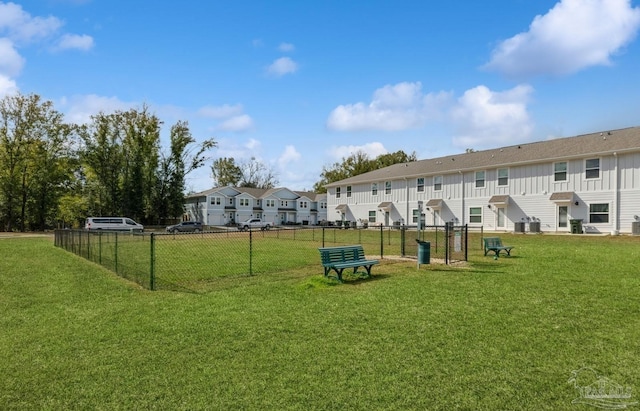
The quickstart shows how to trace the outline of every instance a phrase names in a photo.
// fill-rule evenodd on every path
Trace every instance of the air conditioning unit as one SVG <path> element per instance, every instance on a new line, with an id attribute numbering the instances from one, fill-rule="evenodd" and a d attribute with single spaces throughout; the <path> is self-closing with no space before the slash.
<path id="1" fill-rule="evenodd" d="M 514 232 L 519 233 L 524 233 L 525 231 L 525 223 L 523 222 L 516 222 L 514 225 Z"/>
<path id="2" fill-rule="evenodd" d="M 540 231 L 540 222 L 530 222 L 529 227 L 529 231 L 532 233 L 539 233 Z"/>
<path id="3" fill-rule="evenodd" d="M 636 222 L 632 222 L 632 234 L 635 235 L 640 235 L 640 221 L 634 221 Z"/>

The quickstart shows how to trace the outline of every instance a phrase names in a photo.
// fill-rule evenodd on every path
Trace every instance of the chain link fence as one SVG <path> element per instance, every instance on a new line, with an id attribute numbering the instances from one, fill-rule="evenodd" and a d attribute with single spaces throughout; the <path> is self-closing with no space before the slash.
<path id="1" fill-rule="evenodd" d="M 317 247 L 361 244 L 367 256 L 379 258 L 400 257 L 416 258 L 417 254 L 417 240 L 430 242 L 431 258 L 446 264 L 456 261 L 467 260 L 467 227 L 439 226 L 427 226 L 419 230 L 414 226 L 382 226 L 373 228 L 306 227 L 245 231 L 229 230 L 192 233 L 132 233 L 78 230 L 56 230 L 55 235 L 55 245 L 105 267 L 119 275 L 152 290 L 160 289 L 197 292 L 209 290 L 219 279 L 257 275 L 272 275 L 286 271 L 308 268 L 310 274 L 323 273 Z"/>

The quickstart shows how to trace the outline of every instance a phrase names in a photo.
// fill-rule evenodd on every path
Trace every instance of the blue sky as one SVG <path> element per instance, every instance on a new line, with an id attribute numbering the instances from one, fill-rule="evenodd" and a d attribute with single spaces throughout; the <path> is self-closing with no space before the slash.
<path id="1" fill-rule="evenodd" d="M 172 123 L 186 119 L 197 141 L 213 137 L 219 144 L 210 157 L 233 157 L 240 161 L 255 157 L 276 171 L 280 185 L 296 190 L 311 189 L 325 167 L 361 149 L 372 157 L 399 150 L 417 154 L 419 159 L 526 142 L 640 125 L 640 2 L 627 0 L 499 0 L 485 1 L 363 0 L 252 0 L 207 1 L 35 0 L 8 2 L 0 0 L 0 97 L 14 92 L 36 93 L 53 102 L 69 122 L 86 122 L 95 113 L 148 106 L 163 122 L 163 143 Z M 198 192 L 212 187 L 209 165 L 189 176 L 188 188 Z"/>

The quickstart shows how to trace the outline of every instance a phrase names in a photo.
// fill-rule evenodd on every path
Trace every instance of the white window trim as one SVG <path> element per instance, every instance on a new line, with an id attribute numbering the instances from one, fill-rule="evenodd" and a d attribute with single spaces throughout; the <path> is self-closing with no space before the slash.
<path id="1" fill-rule="evenodd" d="M 583 162 L 584 166 L 584 172 L 583 176 L 585 181 L 596 181 L 601 179 L 602 177 L 602 159 L 599 157 L 595 157 L 591 158 L 585 158 Z M 597 159 L 598 161 L 598 177 L 594 177 L 590 178 L 587 177 L 587 161 L 590 160 L 594 160 Z"/>

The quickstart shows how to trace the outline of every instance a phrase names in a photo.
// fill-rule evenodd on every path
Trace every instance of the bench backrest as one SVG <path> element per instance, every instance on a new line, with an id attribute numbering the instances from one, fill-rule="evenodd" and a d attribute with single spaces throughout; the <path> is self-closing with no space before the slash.
<path id="1" fill-rule="evenodd" d="M 484 243 L 485 249 L 487 248 L 498 247 L 502 247 L 502 243 L 500 238 L 498 237 L 487 237 L 489 238 L 484 238 Z"/>
<path id="2" fill-rule="evenodd" d="M 330 247 L 318 248 L 321 255 L 322 264 L 327 264 L 344 262 L 364 260 L 365 258 L 363 247 L 360 245 L 355 245 L 351 246 L 344 246 Z"/>

